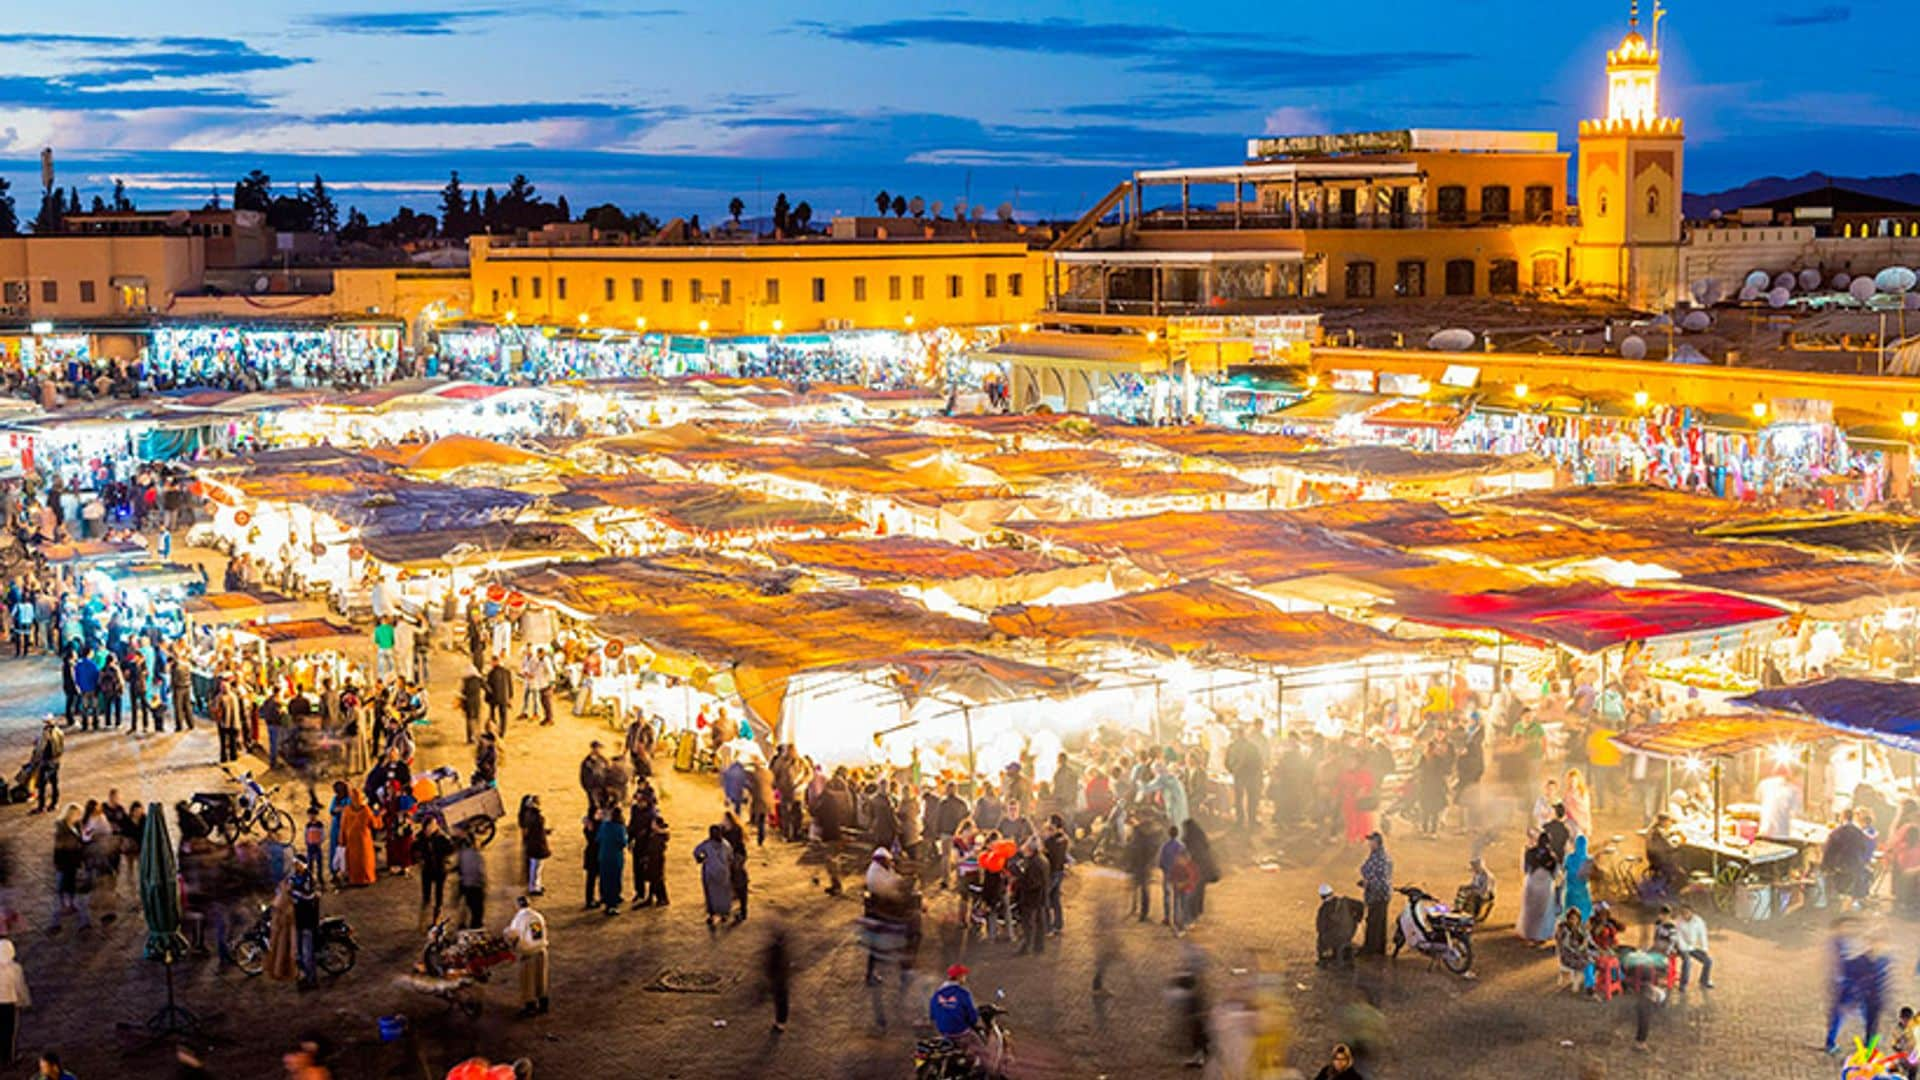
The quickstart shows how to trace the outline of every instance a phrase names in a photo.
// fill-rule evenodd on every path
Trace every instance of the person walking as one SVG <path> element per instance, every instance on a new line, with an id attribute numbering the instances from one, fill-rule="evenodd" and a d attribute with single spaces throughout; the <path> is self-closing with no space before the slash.
<path id="1" fill-rule="evenodd" d="M 773 1032 L 780 1033 L 786 1030 L 790 1013 L 791 960 L 789 939 L 784 921 L 776 919 L 762 953 L 763 968 L 774 1010 Z"/>
<path id="2" fill-rule="evenodd" d="M 478 667 L 470 666 L 461 680 L 459 698 L 465 722 L 465 736 L 468 743 L 475 742 L 485 721 L 484 715 L 490 701 L 488 682 Z"/>
<path id="3" fill-rule="evenodd" d="M 1264 771 L 1264 764 L 1258 747 L 1250 736 L 1246 727 L 1237 729 L 1226 751 L 1224 764 L 1233 781 L 1235 814 L 1239 827 L 1243 829 L 1256 828 L 1259 823 L 1259 798 Z"/>
<path id="4" fill-rule="evenodd" d="M 82 933 L 90 928 L 92 922 L 87 899 L 89 887 L 82 879 L 86 865 L 84 836 L 82 831 L 83 813 L 78 803 L 69 803 L 56 823 L 53 860 L 56 876 L 56 896 L 48 933 L 58 933 L 64 914 L 77 913 Z"/>
<path id="5" fill-rule="evenodd" d="M 1564 862 L 1563 905 L 1567 909 L 1579 911 L 1583 920 L 1591 920 L 1593 909 L 1590 881 L 1593 873 L 1591 858 L 1588 853 L 1588 837 L 1583 833 L 1575 837 L 1572 851 Z"/>
<path id="6" fill-rule="evenodd" d="M 461 832 L 456 839 L 456 858 L 460 897 L 465 908 L 464 928 L 479 929 L 485 927 L 484 912 L 487 887 L 487 876 L 484 858 L 471 836 Z"/>
<path id="7" fill-rule="evenodd" d="M 50 714 L 43 721 L 41 733 L 33 751 L 33 777 L 36 789 L 36 804 L 32 814 L 46 812 L 59 804 L 59 778 L 61 762 L 64 752 L 64 733 Z"/>
<path id="8" fill-rule="evenodd" d="M 296 913 L 291 891 L 293 879 L 289 876 L 277 885 L 269 910 L 269 937 L 265 960 L 265 973 L 269 979 L 281 982 L 294 982 L 299 976 L 300 970 L 297 944 Z"/>
<path id="9" fill-rule="evenodd" d="M 666 851 L 670 833 L 668 824 L 649 799 L 644 832 L 633 838 L 638 847 L 636 859 L 644 862 L 644 890 L 636 898 L 635 903 L 663 907 L 669 903 L 665 881 Z"/>
<path id="10" fill-rule="evenodd" d="M 528 664 L 527 687 L 540 711 L 540 726 L 552 726 L 554 722 L 553 687 L 555 676 L 555 666 L 546 646 L 540 645 L 535 647 Z"/>
<path id="11" fill-rule="evenodd" d="M 548 1013 L 550 1008 L 549 985 L 549 946 L 547 922 L 544 916 L 531 905 L 529 896 L 521 895 L 516 901 L 517 911 L 502 934 L 514 946 L 519 966 L 519 985 L 522 1004 L 519 1015 L 525 1017 Z"/>
<path id="12" fill-rule="evenodd" d="M 420 872 L 420 911 L 418 928 L 423 930 L 438 921 L 444 906 L 444 896 L 449 860 L 454 856 L 454 843 L 447 833 L 438 814 L 429 814 L 414 848 Z"/>
<path id="13" fill-rule="evenodd" d="M 18 1036 L 22 1010 L 31 1006 L 31 996 L 23 967 L 15 960 L 15 945 L 10 939 L 0 938 L 0 1054 L 4 1055 L 0 1062 L 11 1068 L 18 1060 Z"/>
<path id="14" fill-rule="evenodd" d="M 523 797 L 518 814 L 518 822 L 522 844 L 522 856 L 526 866 L 527 894 L 533 898 L 544 894 L 541 872 L 544 863 L 551 855 L 549 833 L 537 794 L 530 793 Z"/>
<path id="15" fill-rule="evenodd" d="M 1156 864 L 1159 847 L 1159 840 L 1136 813 L 1128 817 L 1128 839 L 1125 851 L 1125 863 L 1135 897 L 1134 904 L 1140 923 L 1150 920 L 1152 872 Z"/>
<path id="16" fill-rule="evenodd" d="M 503 742 L 507 732 L 508 712 L 512 701 L 513 685 L 512 673 L 505 667 L 500 656 L 496 653 L 486 678 L 486 700 L 488 707 L 488 726 Z"/>
<path id="17" fill-rule="evenodd" d="M 693 858 L 700 866 L 701 883 L 706 910 L 706 925 L 712 932 L 731 915 L 733 906 L 732 883 L 732 848 L 725 839 L 721 825 L 710 825 L 708 838 L 694 849 Z"/>
<path id="18" fill-rule="evenodd" d="M 1019 913 L 1022 941 L 1015 955 L 1044 955 L 1048 926 L 1050 921 L 1048 896 L 1052 880 L 1052 873 L 1038 836 L 1026 840 L 1016 867 L 1014 890 Z"/>
<path id="19" fill-rule="evenodd" d="M 318 869 L 307 866 L 304 860 L 296 860 L 293 873 L 289 880 L 289 893 L 293 902 L 294 925 L 297 936 L 298 961 L 301 973 L 300 986 L 303 990 L 317 987 L 316 937 L 320 921 L 320 879 Z"/>
<path id="20" fill-rule="evenodd" d="M 218 761 L 223 764 L 237 760 L 240 754 L 241 740 L 242 708 L 237 691 L 223 678 L 216 688 L 211 706 L 218 737 Z"/>
<path id="21" fill-rule="evenodd" d="M 359 788 L 351 788 L 348 793 L 349 803 L 341 818 L 341 837 L 345 852 L 345 870 L 347 883 L 357 886 L 372 885 L 377 877 L 376 852 L 373 840 L 373 831 L 381 826 L 381 820 L 378 814 L 368 803 L 364 792 Z"/>
<path id="22" fill-rule="evenodd" d="M 1165 839 L 1159 848 L 1157 864 L 1162 876 L 1163 924 L 1169 926 L 1177 936 L 1184 934 L 1187 907 L 1183 893 L 1191 887 L 1188 878 L 1193 873 L 1192 863 L 1184 845 L 1180 840 L 1178 826 L 1169 826 Z"/>
<path id="23" fill-rule="evenodd" d="M 1525 878 L 1516 930 L 1523 939 L 1535 945 L 1544 945 L 1552 940 L 1559 913 L 1554 899 L 1555 883 L 1559 862 L 1553 851 L 1551 839 L 1543 833 L 1526 852 L 1523 861 Z"/>
<path id="24" fill-rule="evenodd" d="M 1365 908 L 1365 932 L 1361 951 L 1363 955 L 1384 956 L 1386 950 L 1388 913 L 1392 895 L 1392 861 L 1385 849 L 1383 836 L 1377 830 L 1366 835 L 1369 851 L 1360 868 Z"/>

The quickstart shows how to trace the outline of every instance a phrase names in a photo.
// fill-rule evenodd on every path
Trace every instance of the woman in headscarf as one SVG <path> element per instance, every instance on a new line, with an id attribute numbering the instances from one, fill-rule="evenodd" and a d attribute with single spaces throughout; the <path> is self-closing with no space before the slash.
<path id="1" fill-rule="evenodd" d="M 283 879 L 278 886 L 271 904 L 270 928 L 265 970 L 268 977 L 277 981 L 292 982 L 299 976 L 296 953 L 296 917 L 288 879 Z M 317 883 L 320 879 L 316 874 L 313 879 Z"/>
<path id="2" fill-rule="evenodd" d="M 608 916 L 617 915 L 622 898 L 621 891 L 628 838 L 626 826 L 618 809 L 604 809 L 596 833 L 596 847 L 598 858 L 598 877 L 602 906 Z"/>
<path id="3" fill-rule="evenodd" d="M 373 831 L 381 825 L 381 818 L 368 804 L 363 792 L 357 788 L 349 789 L 349 804 L 341 815 L 341 838 L 345 851 L 346 882 L 353 885 L 371 885 L 377 878 L 376 853 L 373 840 Z"/>
<path id="4" fill-rule="evenodd" d="M 1523 858 L 1524 884 L 1516 930 L 1523 939 L 1539 946 L 1552 941 L 1558 913 L 1554 900 L 1554 882 L 1560 864 L 1547 837 L 1541 836 L 1525 853 Z"/>
<path id="5" fill-rule="evenodd" d="M 1579 911 L 1583 920 L 1588 920 L 1592 917 L 1593 904 L 1589 882 L 1592 872 L 1592 862 L 1588 852 L 1588 838 L 1583 835 L 1576 838 L 1573 850 L 1565 860 L 1564 905 L 1565 909 Z"/>
<path id="6" fill-rule="evenodd" d="M 733 905 L 731 864 L 734 856 L 720 825 L 711 825 L 707 839 L 694 849 L 693 858 L 700 864 L 701 881 L 705 901 L 707 925 L 710 931 L 730 915 Z"/>

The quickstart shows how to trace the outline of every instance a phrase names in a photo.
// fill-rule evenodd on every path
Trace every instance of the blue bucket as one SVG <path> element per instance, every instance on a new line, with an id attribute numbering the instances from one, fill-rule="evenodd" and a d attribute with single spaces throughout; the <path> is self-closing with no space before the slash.
<path id="1" fill-rule="evenodd" d="M 386 1043 L 393 1042 L 405 1036 L 407 1029 L 407 1019 L 404 1014 L 395 1014 L 388 1016 L 382 1016 L 377 1019 L 379 1037 L 381 1042 Z"/>

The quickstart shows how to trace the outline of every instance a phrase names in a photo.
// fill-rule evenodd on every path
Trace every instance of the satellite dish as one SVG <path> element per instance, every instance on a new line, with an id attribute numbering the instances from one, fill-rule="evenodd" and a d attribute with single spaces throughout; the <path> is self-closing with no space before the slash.
<path id="1" fill-rule="evenodd" d="M 1477 336 L 1473 331 L 1463 328 L 1448 328 L 1435 333 L 1428 339 L 1428 348 L 1435 351 L 1450 352 L 1460 352 L 1470 350 L 1474 345 Z"/>
<path id="2" fill-rule="evenodd" d="M 1799 287 L 1804 291 L 1811 291 L 1818 288 L 1822 280 L 1822 274 L 1816 269 L 1809 268 L 1801 270 L 1798 276 Z"/>
<path id="3" fill-rule="evenodd" d="M 1681 344 L 1676 348 L 1670 360 L 1675 363 L 1694 365 L 1704 365 L 1709 363 L 1708 358 L 1698 349 L 1690 344 Z"/>
<path id="4" fill-rule="evenodd" d="M 1711 315 L 1704 311 L 1696 311 L 1688 312 L 1681 321 L 1681 326 L 1685 331 L 1693 333 L 1703 332 L 1710 328 L 1713 321 Z"/>
<path id="5" fill-rule="evenodd" d="M 996 216 L 999 221 L 1003 223 L 1011 223 L 1013 219 L 1014 213 L 1013 208 L 1010 202 L 1002 202 L 996 209 Z"/>
<path id="6" fill-rule="evenodd" d="M 1869 302 L 1877 292 L 1875 279 L 1867 277 L 1858 277 L 1851 280 L 1848 290 L 1853 299 L 1862 304 Z"/>
<path id="7" fill-rule="evenodd" d="M 1719 302 L 1723 297 L 1722 287 L 1717 278 L 1705 278 L 1694 281 L 1691 287 L 1691 293 L 1696 303 L 1705 306 L 1710 306 Z"/>
<path id="8" fill-rule="evenodd" d="M 1875 283 L 1879 291 L 1889 293 L 1905 293 L 1913 290 L 1920 279 L 1911 269 L 1896 266 L 1884 269 L 1875 277 Z"/>
<path id="9" fill-rule="evenodd" d="M 1738 298 L 1741 303 L 1751 303 L 1757 300 L 1761 294 L 1761 289 L 1749 283 L 1744 285 L 1738 294 Z"/>
<path id="10" fill-rule="evenodd" d="M 265 293 L 269 290 L 271 282 L 268 276 L 262 275 L 254 279 L 253 288 L 256 293 Z"/>
<path id="11" fill-rule="evenodd" d="M 1851 276 L 1845 272 L 1839 272 L 1834 275 L 1831 281 L 1832 288 L 1836 291 L 1848 291 L 1852 280 Z"/>
<path id="12" fill-rule="evenodd" d="M 1762 270 L 1755 270 L 1746 277 L 1745 284 L 1757 290 L 1764 290 L 1768 288 L 1772 280 L 1771 275 Z"/>
<path id="13" fill-rule="evenodd" d="M 1783 287 L 1777 287 L 1765 296 L 1771 308 L 1777 309 L 1784 308 L 1791 300 L 1792 294 L 1790 289 Z"/>
<path id="14" fill-rule="evenodd" d="M 1640 360 L 1645 358 L 1647 354 L 1647 344 L 1644 338 L 1637 335 L 1630 335 L 1621 341 L 1619 348 L 1621 357 L 1631 360 Z"/>
<path id="15" fill-rule="evenodd" d="M 1773 291 L 1785 290 L 1791 293 L 1799 281 L 1796 276 L 1789 272 L 1782 272 L 1773 278 L 1771 285 Z"/>
<path id="16" fill-rule="evenodd" d="M 1654 317 L 1645 324 L 1652 328 L 1664 328 L 1672 324 L 1673 320 L 1671 316 L 1663 313 Z"/>

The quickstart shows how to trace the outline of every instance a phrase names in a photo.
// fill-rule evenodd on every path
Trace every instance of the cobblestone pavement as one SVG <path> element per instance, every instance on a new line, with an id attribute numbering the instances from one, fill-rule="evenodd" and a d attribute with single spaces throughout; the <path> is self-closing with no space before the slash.
<path id="1" fill-rule="evenodd" d="M 514 727 L 504 747 L 501 782 L 510 808 L 525 791 L 540 792 L 556 836 L 543 908 L 550 917 L 554 1007 L 550 1017 L 518 1021 L 512 972 L 485 988 L 486 1010 L 474 1021 L 395 983 L 417 954 L 417 885 L 383 876 L 376 886 L 325 896 L 324 911 L 349 917 L 365 945 L 356 970 L 311 993 L 193 960 L 181 969 L 177 989 L 184 1004 L 221 1015 L 208 1061 L 217 1077 L 275 1077 L 278 1056 L 301 1030 L 322 1030 L 340 1045 L 335 1076 L 437 1078 L 465 1054 L 533 1058 L 542 1077 L 905 1076 L 931 978 L 953 952 L 934 936 L 920 953 L 923 974 L 878 1028 L 851 929 L 858 901 L 825 896 L 793 849 L 774 840 L 751 860 L 753 918 L 713 937 L 703 928 L 692 845 L 720 810 L 712 778 L 665 773 L 659 783 L 674 837 L 668 852 L 673 907 L 608 916 L 582 910 L 577 763 L 591 737 L 611 737 L 603 722 L 564 716 L 554 728 Z M 1512 937 L 1519 846 L 1510 835 L 1494 845 L 1489 861 L 1504 887 L 1494 918 L 1478 940 L 1477 980 L 1461 980 L 1418 960 L 1364 964 L 1356 974 L 1321 973 L 1312 966 L 1312 914 L 1321 880 L 1352 892 L 1360 856 L 1353 848 L 1266 832 L 1250 841 L 1225 827 L 1215 832 L 1228 875 L 1208 893 L 1208 915 L 1186 940 L 1205 953 L 1211 994 L 1234 994 L 1262 971 L 1280 988 L 1294 1037 L 1293 1063 L 1311 1075 L 1331 1041 L 1371 1034 L 1376 1048 L 1369 1077 L 1684 1077 L 1830 1077 L 1840 1070 L 1818 1051 L 1824 1017 L 1824 925 L 1800 916 L 1756 931 L 1711 919 L 1719 989 L 1680 995 L 1656 1017 L 1651 1054 L 1632 1053 L 1632 1007 L 1555 995 L 1552 959 Z M 1165 989 L 1183 947 L 1159 924 L 1117 923 L 1108 1002 L 1090 994 L 1098 910 L 1124 911 L 1125 885 L 1102 867 L 1079 867 L 1066 885 L 1067 930 L 1043 958 L 1016 957 L 1006 944 L 975 945 L 967 954 L 977 994 L 1004 990 L 1025 1076 L 1182 1076 Z M 116 1021 L 144 1019 L 164 997 L 161 968 L 138 957 L 143 935 L 132 874 L 121 875 L 118 924 L 87 936 L 43 933 L 51 892 L 51 820 L 0 807 L 0 833 L 15 851 L 16 900 L 30 920 L 16 940 L 36 999 L 23 1024 L 22 1052 L 55 1045 L 82 1079 L 165 1075 L 166 1050 L 116 1036 Z M 63 771 L 64 796 L 171 801 L 220 784 L 211 729 L 182 735 L 73 735 Z M 58 666 L 43 658 L 0 661 L 0 771 L 25 761 L 38 718 L 58 699 Z M 1465 876 L 1466 838 L 1392 838 L 1398 880 L 1447 896 Z M 783 1036 L 770 1033 L 771 1010 L 759 985 L 759 950 L 776 919 L 791 930 L 796 965 L 793 1026 Z M 454 656 L 438 657 L 432 715 L 418 751 L 425 764 L 469 765 L 452 698 Z M 489 852 L 488 921 L 503 925 L 511 913 L 519 837 L 508 820 Z M 718 973 L 720 993 L 665 993 L 646 989 L 666 970 Z M 1902 954 L 1895 1006 L 1909 1000 L 1912 935 L 1899 923 L 1889 939 Z M 412 1019 L 413 1038 L 380 1044 L 374 1018 L 399 1011 Z M 952 907 L 939 892 L 930 902 L 938 924 Z"/>

